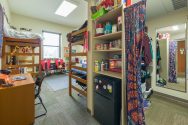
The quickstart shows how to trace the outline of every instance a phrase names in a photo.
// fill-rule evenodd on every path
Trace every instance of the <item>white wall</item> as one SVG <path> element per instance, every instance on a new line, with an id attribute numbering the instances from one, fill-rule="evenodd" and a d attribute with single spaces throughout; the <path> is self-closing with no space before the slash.
<path id="1" fill-rule="evenodd" d="M 61 57 L 64 58 L 64 52 L 63 48 L 68 46 L 67 38 L 66 37 L 67 33 L 71 32 L 71 31 L 75 28 L 66 26 L 53 23 L 41 20 L 39 20 L 37 19 L 24 16 L 13 13 L 12 14 L 12 25 L 16 27 L 17 29 L 22 28 L 20 27 L 32 29 L 32 33 L 33 32 L 37 33 L 42 34 L 42 32 L 43 30 L 53 32 L 61 33 L 62 36 L 61 41 L 62 39 L 61 44 L 62 42 L 61 47 Z"/>
<path id="2" fill-rule="evenodd" d="M 0 0 L 0 3 L 4 9 L 5 12 L 7 16 L 9 23 L 11 22 L 11 12 L 9 6 L 8 0 Z M 4 27 L 8 27 L 9 26 L 5 17 L 4 15 Z M 0 58 L 0 70 L 1 68 L 1 56 Z"/>
<path id="3" fill-rule="evenodd" d="M 187 20 L 188 16 L 188 9 L 182 9 L 184 10 L 175 11 L 177 12 L 170 13 L 167 15 L 150 20 L 147 21 L 147 25 L 149 29 L 149 35 L 152 37 L 153 41 L 152 46 L 153 44 L 154 55 L 154 59 L 153 63 L 154 67 L 153 66 L 152 81 L 152 86 L 154 90 L 155 91 L 169 95 L 184 99 L 188 100 L 188 86 L 187 88 L 187 92 L 185 93 L 172 90 L 156 86 L 156 53 L 156 40 L 155 42 L 156 34 L 156 29 L 168 26 L 180 24 L 188 22 Z M 187 53 L 187 65 L 188 63 L 188 51 Z"/>
<path id="4" fill-rule="evenodd" d="M 0 2 L 3 7 L 8 18 L 9 22 L 11 22 L 11 12 L 9 6 L 8 0 L 0 0 Z M 5 22 L 6 24 L 6 19 Z"/>

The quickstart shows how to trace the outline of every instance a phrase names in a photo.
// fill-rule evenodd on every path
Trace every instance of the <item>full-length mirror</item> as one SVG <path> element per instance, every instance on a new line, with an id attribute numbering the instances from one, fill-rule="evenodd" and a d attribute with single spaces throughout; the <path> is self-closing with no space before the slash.
<path id="1" fill-rule="evenodd" d="M 175 25 L 157 29 L 156 48 L 156 59 L 157 69 L 156 67 L 157 78 L 156 85 L 158 86 L 167 88 L 184 92 L 186 92 L 186 24 L 182 24 L 178 25 Z"/>

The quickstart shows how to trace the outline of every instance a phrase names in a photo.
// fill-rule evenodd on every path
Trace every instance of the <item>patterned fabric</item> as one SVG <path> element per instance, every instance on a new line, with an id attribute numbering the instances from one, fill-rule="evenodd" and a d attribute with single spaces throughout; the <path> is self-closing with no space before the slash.
<path id="1" fill-rule="evenodd" d="M 126 57 L 126 74 L 127 94 L 127 110 L 128 122 L 127 120 L 128 125 L 145 125 L 144 117 L 143 104 L 143 100 L 141 88 L 141 53 L 143 44 L 144 34 L 145 21 L 146 9 L 146 2 L 147 1 L 143 0 L 127 8 L 125 8 L 125 31 Z"/>
<path id="2" fill-rule="evenodd" d="M 146 65 L 146 66 L 150 66 L 149 65 L 152 61 L 152 55 L 151 51 L 152 47 L 150 44 L 150 38 L 149 37 L 145 32 L 144 38 L 143 42 L 144 40 L 144 45 L 142 49 L 143 49 L 142 52 L 143 50 L 143 55 L 144 59 L 143 59 Z"/>
<path id="3" fill-rule="evenodd" d="M 3 13 L 3 9 L 0 3 L 0 56 L 2 56 L 2 50 L 3 36 L 3 24 L 4 24 L 3 22 L 4 18 L 3 20 L 4 14 Z"/>
<path id="4" fill-rule="evenodd" d="M 169 44 L 169 82 L 176 83 L 177 82 L 176 71 L 176 56 L 177 46 L 177 42 L 175 41 L 170 41 Z"/>

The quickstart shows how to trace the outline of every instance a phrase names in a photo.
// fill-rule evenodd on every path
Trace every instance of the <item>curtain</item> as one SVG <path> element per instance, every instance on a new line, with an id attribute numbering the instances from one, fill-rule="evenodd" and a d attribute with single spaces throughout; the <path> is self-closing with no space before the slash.
<path id="1" fill-rule="evenodd" d="M 125 39 L 126 51 L 125 49 L 126 57 L 126 71 L 127 99 L 127 116 L 128 122 L 127 120 L 128 125 L 145 125 L 144 117 L 143 104 L 143 100 L 141 88 L 141 53 L 143 44 L 144 32 L 145 23 L 146 7 L 146 1 L 144 0 L 124 9 L 125 15 Z"/>
<path id="2" fill-rule="evenodd" d="M 177 42 L 173 40 L 169 42 L 169 69 L 168 67 L 169 71 L 169 82 L 173 83 L 177 83 L 176 70 L 176 56 L 177 46 Z"/>

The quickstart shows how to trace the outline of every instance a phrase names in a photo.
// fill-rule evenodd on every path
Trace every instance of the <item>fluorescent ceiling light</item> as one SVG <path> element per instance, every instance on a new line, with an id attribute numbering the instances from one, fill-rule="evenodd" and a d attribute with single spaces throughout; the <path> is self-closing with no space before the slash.
<path id="1" fill-rule="evenodd" d="M 64 0 L 56 11 L 55 14 L 65 17 L 66 17 L 74 10 L 78 7 L 77 5 L 73 3 L 66 0 Z"/>
<path id="2" fill-rule="evenodd" d="M 177 30 L 180 28 L 177 26 L 173 26 L 172 29 L 176 31 Z"/>

